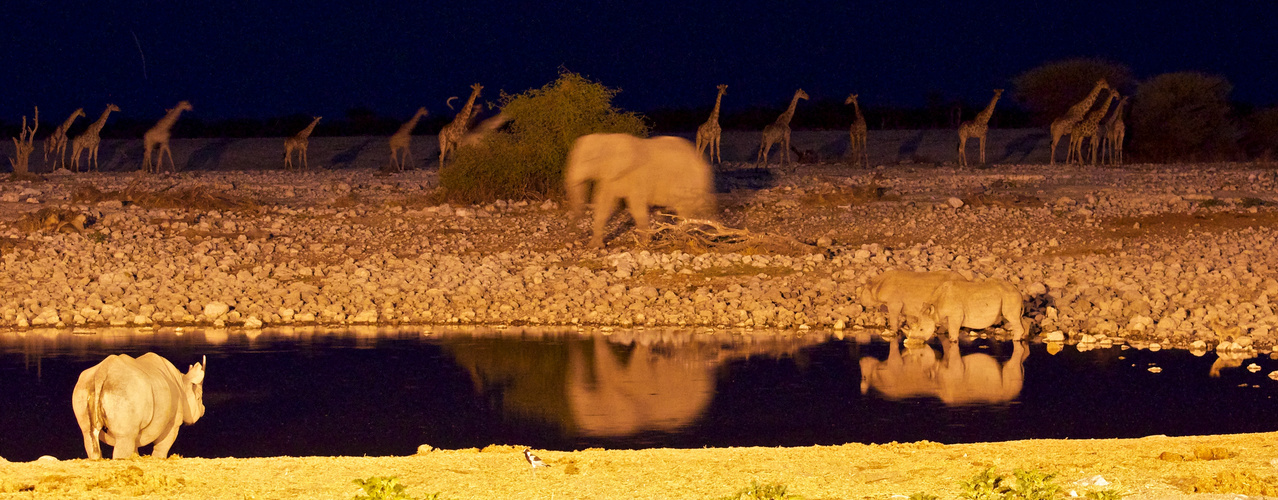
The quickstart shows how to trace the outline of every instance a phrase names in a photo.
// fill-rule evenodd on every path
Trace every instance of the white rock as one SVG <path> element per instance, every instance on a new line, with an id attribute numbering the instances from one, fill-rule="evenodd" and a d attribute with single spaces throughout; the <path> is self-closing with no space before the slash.
<path id="1" fill-rule="evenodd" d="M 1057 330 L 1057 331 L 1050 332 L 1044 335 L 1044 339 L 1049 342 L 1063 342 L 1065 339 L 1065 334 L 1061 331 Z"/>
<path id="2" fill-rule="evenodd" d="M 219 301 L 216 301 L 205 304 L 203 311 L 203 315 L 209 319 L 216 319 L 226 314 L 230 310 L 230 306 L 227 304 Z"/>
<path id="3" fill-rule="evenodd" d="M 1254 373 L 1259 371 L 1262 369 L 1259 365 L 1255 363 L 1251 363 L 1246 367 L 1248 371 Z"/>
<path id="4" fill-rule="evenodd" d="M 258 318 L 254 315 L 250 315 L 244 322 L 244 327 L 247 329 L 259 329 L 263 327 L 263 322 Z"/>
<path id="5" fill-rule="evenodd" d="M 1154 373 L 1161 373 L 1162 369 L 1161 368 L 1156 366 L 1152 366 L 1147 369 L 1149 372 Z"/>
<path id="6" fill-rule="evenodd" d="M 961 207 L 965 204 L 962 200 L 956 197 L 950 197 L 945 201 L 949 206 L 956 209 Z"/>

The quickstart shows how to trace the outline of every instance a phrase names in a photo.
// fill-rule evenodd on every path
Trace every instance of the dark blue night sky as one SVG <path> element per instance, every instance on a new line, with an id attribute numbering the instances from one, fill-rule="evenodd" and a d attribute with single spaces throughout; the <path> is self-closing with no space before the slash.
<path id="1" fill-rule="evenodd" d="M 1170 71 L 1196 70 L 1225 76 L 1234 86 L 1234 100 L 1260 105 L 1278 103 L 1278 3 L 1270 1 L 1002 2 L 720 2 L 710 1 L 638 2 L 562 0 L 516 4 L 481 0 L 369 2 L 343 0 L 147 2 L 132 0 L 77 2 L 9 0 L 0 18 L 0 65 L 7 77 L 0 93 L 0 120 L 13 122 L 39 104 L 46 120 L 60 120 L 75 107 L 85 107 L 91 118 L 109 101 L 134 118 L 157 116 L 180 99 L 191 100 L 200 119 L 257 118 L 295 114 L 338 116 L 359 105 L 389 116 L 407 116 L 420 105 L 438 114 L 449 96 L 466 96 L 471 82 L 485 84 L 483 99 L 496 101 L 499 89 L 515 93 L 553 81 L 560 66 L 623 90 L 615 103 L 630 110 L 710 106 L 719 83 L 729 84 L 725 110 L 784 103 L 801 86 L 815 99 L 840 99 L 857 91 L 863 105 L 920 105 L 929 91 L 984 103 L 993 87 L 1010 88 L 1012 77 L 1043 62 L 1075 57 L 1098 57 L 1129 65 L 1139 79 Z"/>

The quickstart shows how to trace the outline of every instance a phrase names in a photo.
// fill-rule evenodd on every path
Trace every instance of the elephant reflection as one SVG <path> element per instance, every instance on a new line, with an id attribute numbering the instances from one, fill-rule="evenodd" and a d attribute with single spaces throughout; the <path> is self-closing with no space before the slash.
<path id="1" fill-rule="evenodd" d="M 903 356 L 898 342 L 892 342 L 888 358 L 882 361 L 872 357 L 862 357 L 860 363 L 862 380 L 861 389 L 863 394 L 874 388 L 887 399 L 899 399 L 928 396 L 935 397 L 948 405 L 1004 403 L 1015 399 L 1021 391 L 1024 379 L 1023 364 L 1029 353 L 1024 341 L 1014 342 L 1011 358 L 1002 364 L 988 354 L 980 353 L 961 355 L 958 343 L 943 340 L 943 357 L 938 360 L 934 349 L 925 345 L 917 349 L 908 349 Z"/>
<path id="2" fill-rule="evenodd" d="M 573 432 L 589 436 L 622 436 L 645 432 L 669 432 L 691 424 L 706 410 L 713 396 L 718 368 L 728 361 L 760 354 L 779 357 L 824 340 L 817 337 L 742 340 L 741 336 L 710 336 L 688 332 L 645 331 L 579 338 L 575 336 L 559 342 L 532 342 L 518 338 L 463 338 L 444 340 L 455 359 L 469 371 L 477 392 L 487 394 L 509 411 L 557 424 Z"/>
<path id="3" fill-rule="evenodd" d="M 596 336 L 591 349 L 592 364 L 581 344 L 571 346 L 569 354 L 569 373 L 566 390 L 570 409 L 580 431 L 587 435 L 627 435 L 645 431 L 673 431 L 692 422 L 708 405 L 714 389 L 714 361 L 704 358 L 694 350 L 681 349 L 670 352 L 658 352 L 653 345 L 637 343 L 624 363 L 610 348 L 607 341 Z"/>

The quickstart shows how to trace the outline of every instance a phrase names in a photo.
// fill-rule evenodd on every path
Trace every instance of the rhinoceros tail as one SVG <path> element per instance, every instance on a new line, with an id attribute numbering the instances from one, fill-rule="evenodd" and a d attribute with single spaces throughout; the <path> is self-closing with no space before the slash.
<path id="1" fill-rule="evenodd" d="M 105 382 L 105 377 L 99 372 L 88 388 L 87 407 L 87 414 L 89 421 L 89 431 L 92 439 L 92 443 L 95 456 L 101 457 L 101 432 L 104 426 L 105 418 L 101 403 L 102 388 Z"/>

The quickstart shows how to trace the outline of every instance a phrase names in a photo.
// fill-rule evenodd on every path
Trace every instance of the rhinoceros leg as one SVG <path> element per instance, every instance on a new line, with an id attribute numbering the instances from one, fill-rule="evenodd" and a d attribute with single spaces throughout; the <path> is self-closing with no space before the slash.
<path id="1" fill-rule="evenodd" d="M 121 459 L 130 458 L 137 455 L 138 437 L 136 434 L 131 435 L 121 435 L 115 436 L 115 443 L 112 452 L 112 459 Z"/>
<path id="2" fill-rule="evenodd" d="M 180 425 L 180 420 L 173 423 L 167 431 L 158 437 L 154 444 L 152 451 L 152 456 L 158 458 L 166 458 L 171 447 L 174 443 L 176 439 Z"/>

